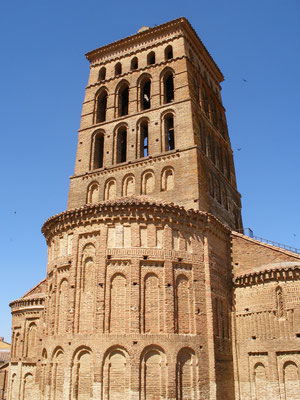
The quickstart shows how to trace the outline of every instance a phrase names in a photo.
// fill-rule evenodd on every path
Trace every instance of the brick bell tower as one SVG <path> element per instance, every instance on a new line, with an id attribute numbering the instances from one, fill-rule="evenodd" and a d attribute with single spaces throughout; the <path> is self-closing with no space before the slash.
<path id="1" fill-rule="evenodd" d="M 144 27 L 137 34 L 90 52 L 86 56 L 90 63 L 90 75 L 83 106 L 74 174 L 71 178 L 68 209 L 102 201 L 135 195 L 147 195 L 152 198 L 174 203 L 198 210 L 210 212 L 232 229 L 242 229 L 240 196 L 237 190 L 232 153 L 227 127 L 225 113 L 220 94 L 223 75 L 187 20 L 182 18 L 152 29 Z"/>
<path id="2" fill-rule="evenodd" d="M 232 337 L 231 331 L 232 289 L 230 231 L 242 228 L 240 196 L 237 191 L 232 154 L 220 92 L 221 72 L 187 20 L 181 18 L 153 28 L 144 27 L 136 34 L 88 53 L 90 75 L 83 106 L 74 174 L 71 178 L 67 210 L 48 219 L 41 228 L 48 245 L 47 277 L 20 299 L 11 303 L 12 313 L 13 346 L 10 374 L 9 399 L 54 400 L 159 400 L 234 400 Z"/>

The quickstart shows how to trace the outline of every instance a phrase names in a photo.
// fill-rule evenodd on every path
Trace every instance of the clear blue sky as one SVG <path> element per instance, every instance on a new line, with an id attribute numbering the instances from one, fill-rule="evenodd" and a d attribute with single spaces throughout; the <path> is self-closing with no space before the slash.
<path id="1" fill-rule="evenodd" d="M 222 93 L 235 160 L 238 188 L 242 196 L 244 227 L 251 227 L 256 235 L 300 248 L 299 205 L 300 191 L 299 187 L 300 65 L 300 0 L 263 0 L 259 1 L 235 0 L 136 1 L 54 0 L 7 0 L 0 3 L 1 71 L 1 197 L 0 264 L 1 268 L 0 313 L 0 335 L 10 340 L 10 311 L 8 303 L 22 295 L 46 275 L 46 243 L 39 229 L 48 217 L 66 209 L 69 176 L 73 174 L 77 135 L 84 92 L 90 68 L 83 54 L 93 49 L 135 33 L 143 25 L 154 26 L 182 16 L 187 17 L 208 49 L 225 76 Z"/>

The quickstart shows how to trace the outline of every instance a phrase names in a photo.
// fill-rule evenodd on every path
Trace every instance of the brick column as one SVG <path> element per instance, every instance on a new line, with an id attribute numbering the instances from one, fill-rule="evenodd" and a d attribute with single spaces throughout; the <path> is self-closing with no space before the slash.
<path id="1" fill-rule="evenodd" d="M 101 230 L 101 234 L 99 240 L 99 245 L 96 256 L 97 266 L 97 271 L 96 294 L 96 305 L 95 324 L 95 328 L 97 332 L 104 332 L 105 304 L 105 295 L 106 273 L 106 256 L 107 234 L 108 230 L 106 226 Z"/>
<path id="2" fill-rule="evenodd" d="M 140 333 L 140 326 L 141 322 L 140 320 L 141 316 L 140 295 L 140 262 L 138 258 L 131 260 L 130 283 L 130 333 Z"/>

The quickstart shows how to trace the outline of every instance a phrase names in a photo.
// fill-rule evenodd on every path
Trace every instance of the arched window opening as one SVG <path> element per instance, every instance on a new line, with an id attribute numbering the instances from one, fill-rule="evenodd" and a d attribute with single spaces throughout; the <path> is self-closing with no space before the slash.
<path id="1" fill-rule="evenodd" d="M 142 110 L 150 109 L 151 105 L 151 83 L 150 79 L 144 80 L 141 86 L 141 106 Z"/>
<path id="2" fill-rule="evenodd" d="M 131 70 L 137 70 L 138 68 L 138 59 L 139 58 L 135 57 L 131 60 Z"/>
<path id="3" fill-rule="evenodd" d="M 122 71 L 122 66 L 120 62 L 118 62 L 115 66 L 115 76 L 121 75 Z"/>
<path id="4" fill-rule="evenodd" d="M 97 134 L 94 141 L 94 152 L 93 169 L 103 168 L 104 146 L 104 136 L 101 132 L 100 134 Z"/>
<path id="5" fill-rule="evenodd" d="M 128 115 L 129 97 L 129 89 L 128 85 L 124 85 L 119 91 L 118 102 L 118 117 Z"/>
<path id="6" fill-rule="evenodd" d="M 174 126 L 174 119 L 173 115 L 167 115 L 165 118 L 165 124 L 164 122 L 165 127 L 165 131 L 166 149 L 167 151 L 174 150 L 175 148 Z"/>
<path id="7" fill-rule="evenodd" d="M 153 51 L 149 53 L 147 57 L 147 65 L 151 65 L 155 64 L 155 51 L 154 53 Z"/>
<path id="8" fill-rule="evenodd" d="M 126 128 L 120 128 L 117 134 L 117 153 L 116 162 L 119 163 L 126 162 L 127 158 L 127 132 Z"/>
<path id="9" fill-rule="evenodd" d="M 106 68 L 104 67 L 102 67 L 99 72 L 98 79 L 100 81 L 101 81 L 105 80 L 106 76 Z"/>
<path id="10" fill-rule="evenodd" d="M 173 49 L 171 45 L 170 45 L 166 47 L 165 52 L 165 60 L 169 60 L 173 58 Z"/>
<path id="11" fill-rule="evenodd" d="M 108 92 L 104 91 L 98 96 L 97 101 L 97 115 L 96 122 L 98 123 L 103 122 L 106 120 L 107 102 L 107 93 Z"/>
<path id="12" fill-rule="evenodd" d="M 165 103 L 169 103 L 174 101 L 174 82 L 173 73 L 171 72 L 167 74 L 166 75 L 164 78 L 164 101 Z"/>
<path id="13" fill-rule="evenodd" d="M 147 157 L 149 153 L 149 149 L 148 132 L 148 121 L 145 121 L 141 123 L 140 127 L 141 135 L 140 134 L 141 142 L 140 157 Z"/>

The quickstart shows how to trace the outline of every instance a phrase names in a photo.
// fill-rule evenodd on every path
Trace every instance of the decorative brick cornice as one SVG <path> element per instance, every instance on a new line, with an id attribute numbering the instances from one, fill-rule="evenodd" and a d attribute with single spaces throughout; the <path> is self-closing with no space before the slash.
<path id="1" fill-rule="evenodd" d="M 297 263 L 290 263 L 290 266 L 285 265 L 288 263 L 277 264 L 269 267 L 267 267 L 258 271 L 249 272 L 238 276 L 234 278 L 234 283 L 236 287 L 243 286 L 251 286 L 264 283 L 271 281 L 281 281 L 297 279 L 297 281 L 300 277 L 300 263 L 296 264 Z"/>
<path id="2" fill-rule="evenodd" d="M 92 63 L 97 62 L 100 58 L 105 56 L 110 53 L 115 53 L 125 48 L 141 42 L 146 43 L 144 41 L 153 40 L 153 37 L 158 36 L 164 33 L 169 33 L 170 30 L 181 29 L 195 45 L 200 51 L 206 61 L 215 73 L 219 82 L 223 81 L 223 75 L 210 54 L 193 28 L 187 19 L 183 17 L 177 19 L 146 30 L 104 46 L 89 52 L 86 55 L 87 59 Z"/>
<path id="3" fill-rule="evenodd" d="M 42 227 L 42 232 L 47 239 L 56 232 L 81 225 L 103 221 L 107 222 L 119 220 L 133 221 L 134 220 L 147 220 L 171 223 L 177 223 L 179 220 L 181 224 L 186 224 L 190 226 L 202 227 L 203 231 L 208 226 L 215 226 L 212 230 L 229 234 L 230 230 L 224 225 L 213 215 L 205 212 L 193 209 L 186 209 L 182 206 L 172 203 L 155 200 L 147 196 L 132 196 L 111 200 L 105 201 L 94 204 L 88 204 L 79 208 L 69 210 L 53 216 L 48 219 Z"/>
<path id="4" fill-rule="evenodd" d="M 22 299 L 12 301 L 9 305 L 12 309 L 12 311 L 20 311 L 21 308 L 23 312 L 27 307 L 29 312 L 30 311 L 38 309 L 44 309 L 45 295 L 41 294 L 40 293 L 39 297 L 29 298 L 20 298 Z"/>

